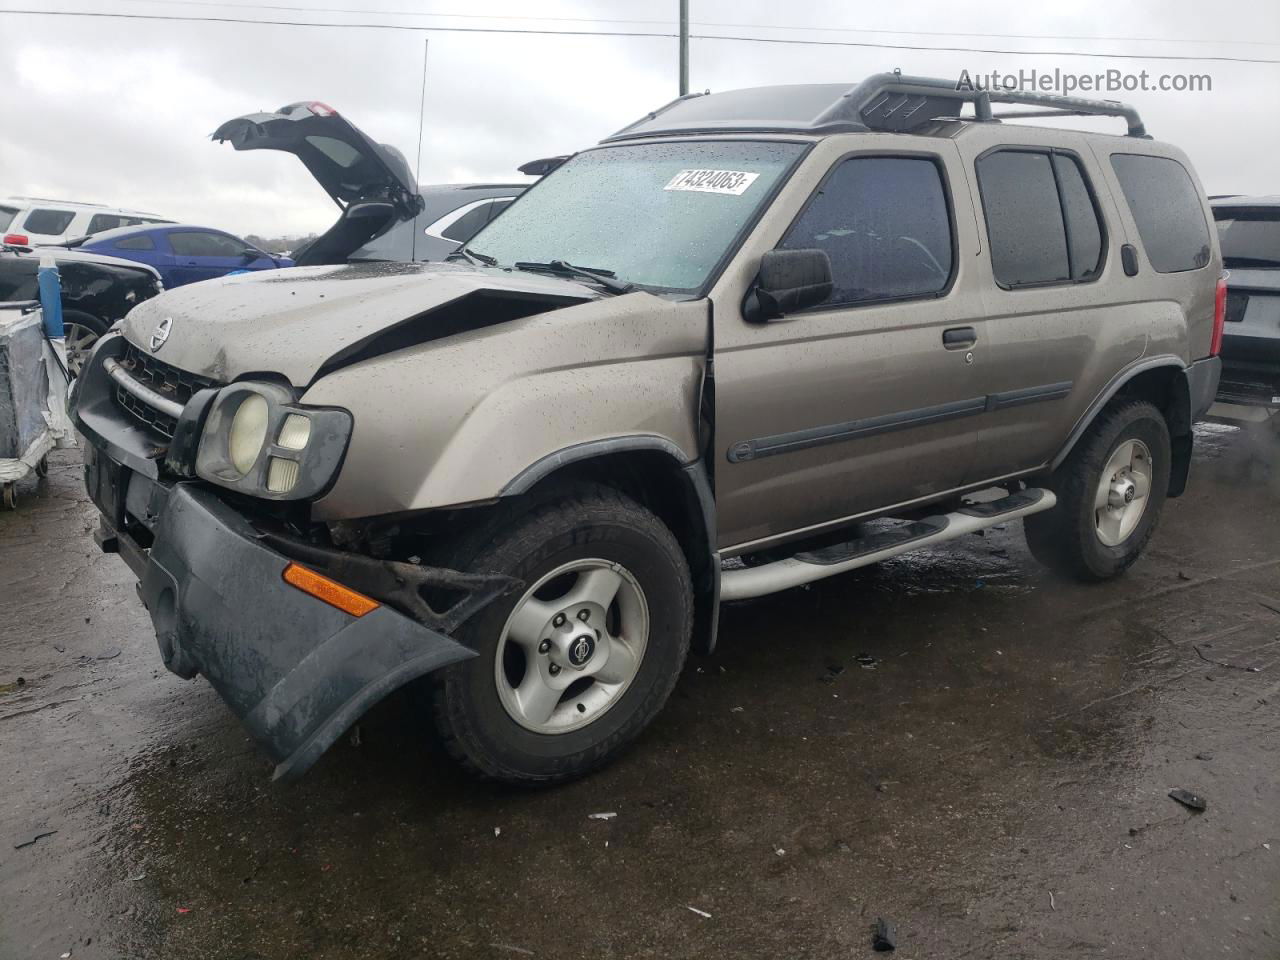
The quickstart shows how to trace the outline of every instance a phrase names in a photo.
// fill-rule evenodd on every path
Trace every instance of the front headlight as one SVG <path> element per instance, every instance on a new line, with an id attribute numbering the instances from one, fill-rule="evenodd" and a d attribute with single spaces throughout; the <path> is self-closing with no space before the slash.
<path id="1" fill-rule="evenodd" d="M 252 496 L 278 500 L 308 499 L 320 495 L 332 482 L 344 456 L 352 428 L 352 416 L 343 409 L 305 406 L 297 403 L 291 390 L 278 384 L 242 382 L 221 389 L 211 403 L 196 455 L 195 473 L 202 478 Z"/>
<path id="2" fill-rule="evenodd" d="M 245 397 L 236 410 L 232 418 L 228 439 L 228 450 L 231 463 L 242 476 L 250 472 L 266 442 L 269 410 L 268 403 L 260 394 L 250 394 Z"/>

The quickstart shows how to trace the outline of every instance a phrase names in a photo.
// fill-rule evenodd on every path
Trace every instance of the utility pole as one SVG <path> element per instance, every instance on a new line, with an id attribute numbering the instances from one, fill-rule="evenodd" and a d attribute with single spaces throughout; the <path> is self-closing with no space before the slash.
<path id="1" fill-rule="evenodd" d="M 686 96 L 689 91 L 689 29 L 688 10 L 689 0 L 679 0 L 679 96 Z"/>

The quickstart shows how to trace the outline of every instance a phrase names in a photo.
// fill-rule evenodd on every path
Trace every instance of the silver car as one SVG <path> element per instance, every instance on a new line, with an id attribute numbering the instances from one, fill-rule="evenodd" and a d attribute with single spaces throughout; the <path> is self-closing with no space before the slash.
<path id="1" fill-rule="evenodd" d="M 1225 289 L 1209 205 L 1184 153 L 1148 137 L 1137 112 L 1123 104 L 1005 92 L 962 93 L 949 81 L 882 75 L 863 82 L 743 90 L 678 99 L 570 159 L 509 206 L 445 263 L 371 263 L 313 267 L 193 284 L 141 305 L 97 349 L 82 380 L 74 415 L 88 443 L 87 485 L 103 516 L 98 541 L 135 570 L 169 670 L 206 676 L 288 777 L 299 775 L 371 704 L 412 680 L 428 688 L 431 716 L 448 751 L 478 775 L 526 785 L 559 782 L 597 768 L 638 738 L 674 689 L 688 652 L 714 648 L 720 603 L 766 595 L 1022 518 L 1032 554 L 1061 573 L 1088 581 L 1118 576 L 1142 555 L 1167 499 L 1187 486 L 1195 421 L 1217 390 Z M 417 203 L 404 178 L 370 178 L 323 241 L 331 252 Z M 1032 105 L 1035 114 L 1095 114 L 1125 120 L 1127 137 L 996 122 L 998 103 Z M 377 146 L 349 144 L 348 169 L 379 170 Z"/>

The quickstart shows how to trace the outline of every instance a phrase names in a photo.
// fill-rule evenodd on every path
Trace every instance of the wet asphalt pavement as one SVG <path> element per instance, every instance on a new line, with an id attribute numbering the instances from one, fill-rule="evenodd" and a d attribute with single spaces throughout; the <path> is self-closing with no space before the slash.
<path id="1" fill-rule="evenodd" d="M 56 455 L 49 480 L 24 482 L 19 511 L 0 518 L 0 958 L 392 958 L 871 957 L 871 924 L 882 915 L 897 925 L 899 957 L 1280 957 L 1280 452 L 1230 428 L 1202 427 L 1190 492 L 1169 504 L 1148 555 L 1121 580 L 1094 587 L 1056 581 L 1029 558 L 1018 526 L 724 611 L 719 653 L 692 661 L 665 712 L 631 753 L 588 781 L 537 793 L 473 784 L 434 748 L 408 697 L 380 706 L 296 785 L 272 785 L 269 765 L 203 680 L 184 682 L 165 672 L 124 562 L 96 553 L 75 451 Z M 1178 786 L 1207 798 L 1207 811 L 1194 813 L 1166 796 Z"/>

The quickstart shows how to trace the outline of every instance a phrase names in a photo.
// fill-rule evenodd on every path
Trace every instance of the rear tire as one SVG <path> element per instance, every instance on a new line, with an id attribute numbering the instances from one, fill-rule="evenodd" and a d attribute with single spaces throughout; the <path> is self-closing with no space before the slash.
<path id="1" fill-rule="evenodd" d="M 687 562 L 674 536 L 658 518 L 634 501 L 609 488 L 591 485 L 573 488 L 522 513 L 508 514 L 465 538 L 449 554 L 450 567 L 517 577 L 525 585 L 495 602 L 462 626 L 455 637 L 480 655 L 435 675 L 434 710 L 436 725 L 446 750 L 469 771 L 488 779 L 523 785 L 549 784 L 575 779 L 608 762 L 634 741 L 662 708 L 677 681 L 688 651 L 693 617 L 692 587 Z M 588 575 L 617 579 L 617 588 L 583 617 Z M 587 656 L 585 665 L 574 666 L 578 655 Z"/>
<path id="2" fill-rule="evenodd" d="M 1051 510 L 1027 517 L 1023 524 L 1028 546 L 1038 560 L 1062 575 L 1085 581 L 1099 581 L 1118 576 L 1138 559 L 1155 531 L 1168 490 L 1171 462 L 1171 444 L 1167 424 L 1159 409 L 1145 400 L 1120 400 L 1102 411 L 1046 485 L 1056 493 L 1059 503 Z"/>

